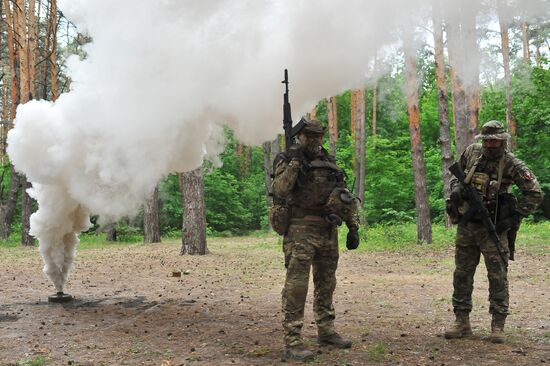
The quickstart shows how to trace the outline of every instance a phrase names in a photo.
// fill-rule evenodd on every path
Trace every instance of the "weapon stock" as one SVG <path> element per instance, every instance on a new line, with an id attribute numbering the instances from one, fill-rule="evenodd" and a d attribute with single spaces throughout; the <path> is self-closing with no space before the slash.
<path id="1" fill-rule="evenodd" d="M 459 222 L 463 224 L 469 221 L 475 214 L 479 214 L 479 215 L 484 226 L 488 231 L 490 239 L 494 243 L 503 264 L 506 265 L 507 259 L 502 247 L 499 236 L 493 223 L 489 212 L 483 203 L 482 198 L 474 187 L 465 183 L 465 176 L 458 162 L 456 162 L 448 169 L 458 180 L 463 186 L 470 206 L 469 210 Z"/>

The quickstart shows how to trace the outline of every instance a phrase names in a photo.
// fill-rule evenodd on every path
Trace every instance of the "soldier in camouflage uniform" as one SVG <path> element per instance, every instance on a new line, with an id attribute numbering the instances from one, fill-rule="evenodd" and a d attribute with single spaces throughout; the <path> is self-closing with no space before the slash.
<path id="1" fill-rule="evenodd" d="M 328 198 L 336 192 L 346 200 L 346 194 L 340 191 L 346 191 L 343 172 L 335 163 L 335 159 L 321 146 L 324 130 L 318 121 L 308 121 L 298 135 L 300 143 L 292 146 L 276 165 L 273 189 L 275 198 L 284 199 L 289 208 L 289 225 L 284 236 L 283 247 L 287 271 L 285 283 L 282 293 L 282 305 L 285 349 L 283 355 L 283 360 L 294 360 L 305 361 L 313 358 L 314 354 L 304 347 L 301 335 L 303 325 L 304 309 L 308 288 L 310 268 L 313 267 L 314 297 L 314 310 L 318 333 L 318 342 L 322 345 L 331 345 L 341 348 L 351 348 L 351 341 L 343 339 L 334 329 L 335 310 L 333 304 L 333 295 L 336 285 L 336 272 L 339 255 L 338 251 L 337 224 L 345 221 L 349 229 L 347 244 L 349 249 L 356 249 L 359 243 L 358 230 L 358 222 L 353 210 L 341 217 L 332 213 L 341 210 L 327 209 Z"/>
<path id="2" fill-rule="evenodd" d="M 510 255 L 509 238 L 513 241 L 521 219 L 533 212 L 542 201 L 542 192 L 536 178 L 525 164 L 506 150 L 506 142 L 510 136 L 504 129 L 503 125 L 497 121 L 490 121 L 483 125 L 481 134 L 475 137 L 482 139 L 482 144 L 471 144 L 462 155 L 459 162 L 466 176 L 465 183 L 471 184 L 480 193 L 496 227 L 506 258 Z M 469 319 L 469 314 L 472 308 L 472 292 L 475 271 L 482 253 L 488 271 L 490 311 L 492 315 L 490 340 L 494 343 L 503 343 L 505 319 L 508 313 L 509 299 L 507 274 L 508 260 L 504 264 L 498 253 L 496 246 L 490 239 L 488 231 L 482 224 L 480 218 L 474 215 L 468 222 L 460 221 L 457 230 L 455 255 L 454 288 L 452 302 L 456 319 L 453 327 L 444 333 L 446 338 L 462 338 L 472 335 Z M 468 210 L 468 202 L 464 200 L 463 187 L 455 177 L 450 183 L 452 190 L 450 200 L 451 213 L 457 214 L 457 220 Z M 512 184 L 516 185 L 523 193 L 518 201 L 512 194 Z"/>

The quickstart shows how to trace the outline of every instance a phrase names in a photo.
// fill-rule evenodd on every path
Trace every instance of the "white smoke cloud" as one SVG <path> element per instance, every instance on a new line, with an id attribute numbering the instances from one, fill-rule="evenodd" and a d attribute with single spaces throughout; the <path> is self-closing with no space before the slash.
<path id="1" fill-rule="evenodd" d="M 372 59 L 383 49 L 398 43 L 400 32 L 430 24 L 431 0 L 349 0 L 344 3 L 326 0 L 205 0 L 189 1 L 167 0 L 59 0 L 59 6 L 63 13 L 94 40 L 86 46 L 87 58 L 83 60 L 74 57 L 68 62 L 70 75 L 73 81 L 71 92 L 61 95 L 57 102 L 33 101 L 19 107 L 14 129 L 10 132 L 8 152 L 17 169 L 25 174 L 34 186 L 30 193 L 38 200 L 39 209 L 31 219 L 32 233 L 39 239 L 47 273 L 59 291 L 63 289 L 73 258 L 77 235 L 88 227 L 88 215 L 92 213 L 113 220 L 136 211 L 163 175 L 176 171 L 187 171 L 199 166 L 205 157 L 217 155 L 221 151 L 222 125 L 229 125 L 243 142 L 255 144 L 271 139 L 281 130 L 282 77 L 284 68 L 289 68 L 294 118 L 309 110 L 320 99 L 363 84 Z M 456 21 L 456 3 L 474 13 L 482 3 L 478 0 L 448 1 L 443 2 L 448 25 Z M 527 0 L 520 2 L 522 11 L 541 7 L 545 1 Z M 468 73 L 468 59 L 464 58 L 463 72 Z"/>

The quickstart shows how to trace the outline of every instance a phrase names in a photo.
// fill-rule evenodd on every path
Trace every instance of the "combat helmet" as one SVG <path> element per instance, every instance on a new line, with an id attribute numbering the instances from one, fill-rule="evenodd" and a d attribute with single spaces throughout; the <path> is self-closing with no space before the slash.
<path id="1" fill-rule="evenodd" d="M 507 140 L 511 137 L 505 130 L 504 126 L 501 122 L 494 120 L 490 120 L 492 121 L 487 122 L 483 125 L 481 129 L 481 133 L 475 136 L 476 139 L 481 138 L 479 139 L 486 140 Z"/>
<path id="2" fill-rule="evenodd" d="M 309 120 L 302 118 L 292 129 L 292 137 L 296 136 L 301 133 L 309 134 L 314 135 L 322 135 L 325 133 L 325 129 L 318 120 Z"/>

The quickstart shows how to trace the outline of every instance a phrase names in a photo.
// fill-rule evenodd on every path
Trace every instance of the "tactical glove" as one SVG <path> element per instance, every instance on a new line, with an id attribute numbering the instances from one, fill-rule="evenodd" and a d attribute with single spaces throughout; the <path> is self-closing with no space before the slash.
<path id="1" fill-rule="evenodd" d="M 462 186 L 462 184 L 456 184 L 453 188 L 450 195 L 451 202 L 452 202 L 455 208 L 457 208 L 462 205 L 463 202 L 465 198 L 464 195 L 464 190 Z"/>
<path id="2" fill-rule="evenodd" d="M 356 249 L 359 245 L 360 239 L 359 240 L 358 228 L 356 227 L 350 227 L 347 236 L 346 242 L 346 246 L 348 250 L 352 250 Z"/>
<path id="3" fill-rule="evenodd" d="M 290 159 L 290 160 L 294 160 L 303 161 L 304 157 L 304 150 L 303 146 L 299 145 L 292 145 L 287 152 L 287 154 Z"/>

